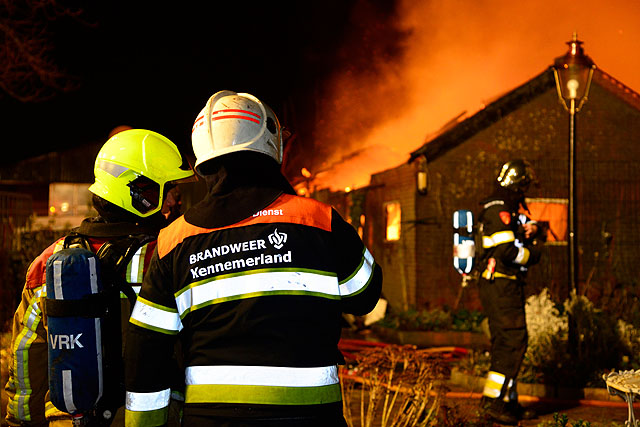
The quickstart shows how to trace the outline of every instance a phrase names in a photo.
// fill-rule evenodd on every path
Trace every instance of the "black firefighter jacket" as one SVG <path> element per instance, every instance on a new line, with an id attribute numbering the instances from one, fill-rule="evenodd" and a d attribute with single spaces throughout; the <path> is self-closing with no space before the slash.
<path id="1" fill-rule="evenodd" d="M 131 319 L 126 352 L 127 374 L 127 422 L 131 425 L 157 425 L 163 422 L 168 402 L 170 385 L 163 374 L 171 355 L 174 341 L 178 336 L 182 343 L 185 367 L 185 413 L 226 417 L 275 417 L 340 409 L 341 396 L 337 365 L 343 361 L 337 346 L 341 331 L 341 312 L 364 315 L 375 306 L 381 291 L 382 273 L 354 229 L 331 207 L 312 199 L 296 196 L 274 165 L 266 174 L 260 163 L 254 168 L 233 164 L 220 170 L 207 197 L 160 233 L 157 247 Z"/>
<path id="2" fill-rule="evenodd" d="M 500 189 L 494 194 L 482 202 L 483 210 L 479 218 L 483 226 L 482 233 L 482 249 L 483 253 L 481 261 L 483 270 L 482 277 L 491 280 L 495 278 L 506 278 L 516 280 L 522 279 L 527 267 L 537 263 L 541 254 L 541 246 L 535 237 L 525 240 L 522 228 L 523 221 L 519 213 L 519 209 L 521 201 L 507 190 Z"/>

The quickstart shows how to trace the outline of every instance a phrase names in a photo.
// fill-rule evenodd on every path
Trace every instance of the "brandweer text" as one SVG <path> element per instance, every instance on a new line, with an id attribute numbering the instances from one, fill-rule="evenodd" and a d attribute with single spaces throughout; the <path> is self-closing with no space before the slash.
<path id="1" fill-rule="evenodd" d="M 261 249 L 266 249 L 265 240 L 259 239 L 258 240 L 254 240 L 224 245 L 209 249 L 189 255 L 189 263 L 193 264 L 199 261 L 202 261 L 231 253 L 235 253 L 258 250 Z"/>

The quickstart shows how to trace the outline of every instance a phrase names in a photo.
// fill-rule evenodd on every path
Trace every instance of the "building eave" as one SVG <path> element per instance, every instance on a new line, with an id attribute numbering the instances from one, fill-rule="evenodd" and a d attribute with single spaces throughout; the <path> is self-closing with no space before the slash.
<path id="1" fill-rule="evenodd" d="M 537 76 L 491 103 L 474 115 L 462 121 L 457 125 L 428 141 L 422 146 L 410 154 L 409 164 L 413 162 L 418 156 L 424 156 L 431 161 L 457 146 L 472 136 L 488 127 L 524 104 L 547 91 L 555 86 L 555 82 L 552 68 L 550 67 Z"/>

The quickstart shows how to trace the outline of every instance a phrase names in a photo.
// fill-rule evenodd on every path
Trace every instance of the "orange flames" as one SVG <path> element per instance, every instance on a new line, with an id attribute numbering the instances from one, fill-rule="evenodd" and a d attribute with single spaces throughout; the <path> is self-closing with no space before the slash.
<path id="1" fill-rule="evenodd" d="M 400 2 L 394 22 L 388 24 L 409 35 L 402 43 L 402 54 L 388 62 L 379 58 L 375 65 L 376 74 L 349 72 L 349 64 L 345 64 L 326 85 L 326 98 L 320 101 L 323 120 L 317 124 L 315 147 L 329 143 L 334 149 L 301 172 L 309 188 L 343 190 L 347 187 L 356 188 L 367 185 L 371 174 L 394 167 L 408 160 L 409 153 L 422 145 L 426 137 L 463 111 L 473 114 L 485 103 L 524 83 L 551 65 L 555 57 L 564 54 L 573 30 L 584 42 L 585 52 L 605 71 L 635 90 L 640 89 L 640 54 L 640 2 L 626 1 L 601 2 L 594 0 L 575 2 L 567 0 L 547 0 L 536 2 L 514 2 L 509 0 L 461 1 L 406 1 Z M 357 38 L 344 46 L 345 52 L 357 52 L 362 40 Z M 352 19 L 357 19 L 359 11 L 356 6 Z"/>

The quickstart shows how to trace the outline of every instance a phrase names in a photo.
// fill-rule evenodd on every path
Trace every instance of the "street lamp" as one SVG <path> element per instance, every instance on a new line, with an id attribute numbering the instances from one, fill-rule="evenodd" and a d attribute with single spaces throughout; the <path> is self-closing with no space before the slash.
<path id="1" fill-rule="evenodd" d="M 576 169 L 576 114 L 587 100 L 593 74 L 596 67 L 593 61 L 585 55 L 582 46 L 582 42 L 577 39 L 578 34 L 574 33 L 571 41 L 567 42 L 569 49 L 566 54 L 555 59 L 553 67 L 557 90 L 560 101 L 563 106 L 569 113 L 569 161 L 568 170 L 569 186 L 568 209 L 568 242 L 569 276 L 570 290 L 577 290 L 579 266 L 578 262 L 576 184 L 577 180 Z"/>

